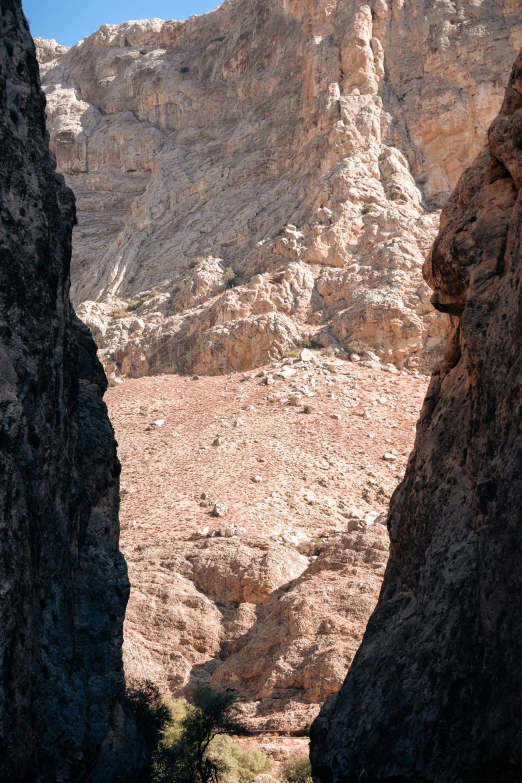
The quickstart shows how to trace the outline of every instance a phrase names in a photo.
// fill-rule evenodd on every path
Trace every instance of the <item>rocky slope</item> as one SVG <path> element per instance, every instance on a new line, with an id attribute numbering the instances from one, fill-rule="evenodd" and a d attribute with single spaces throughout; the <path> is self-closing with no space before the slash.
<path id="1" fill-rule="evenodd" d="M 118 548 L 118 486 L 119 466 L 113 434 L 102 398 L 107 383 L 89 332 L 75 317 L 69 301 L 69 269 L 75 208 L 73 195 L 54 171 L 54 162 L 49 150 L 35 51 L 19 0 L 3 0 L 0 8 L 3 38 L 0 47 L 0 586 L 0 780 L 46 782 L 86 781 L 102 783 L 131 779 L 131 770 L 139 770 L 141 743 L 123 708 L 122 625 L 129 587 L 125 562 Z"/>
<path id="2" fill-rule="evenodd" d="M 107 391 L 109 411 L 116 430 L 122 464 L 122 548 L 128 561 L 132 587 L 125 625 L 124 661 L 127 677 L 151 677 L 159 686 L 181 695 L 196 681 L 212 682 L 217 688 L 231 687 L 240 694 L 242 716 L 255 729 L 299 729 L 315 717 L 323 701 L 340 687 L 377 599 L 388 552 L 388 535 L 382 523 L 390 495 L 403 472 L 413 440 L 414 424 L 428 379 L 380 371 L 377 364 L 342 362 L 312 351 L 304 362 L 297 358 L 263 368 L 264 375 L 189 378 L 173 374 L 132 380 Z"/>
<path id="3" fill-rule="evenodd" d="M 391 555 L 379 601 L 342 691 L 325 707 L 313 730 L 312 743 L 315 781 L 378 781 L 513 782 L 522 779 L 521 673 L 519 663 L 522 654 L 520 553 L 521 549 L 521 409 L 520 398 L 522 319 L 520 288 L 522 262 L 520 189 L 522 184 L 522 58 L 518 56 L 501 111 L 489 130 L 489 146 L 461 179 L 442 218 L 442 226 L 426 269 L 426 278 L 434 290 L 433 304 L 453 318 L 452 333 L 441 368 L 434 374 L 422 411 L 416 443 L 404 480 L 392 498 L 388 521 Z"/>
<path id="4" fill-rule="evenodd" d="M 384 0 L 306 3 L 275 0 L 228 0 L 214 12 L 182 22 L 149 20 L 105 27 L 44 66 L 52 149 L 78 199 L 79 215 L 73 263 L 73 298 L 83 319 L 92 326 L 107 370 L 132 376 L 163 371 L 214 373 L 249 369 L 310 340 L 351 351 L 370 347 L 384 363 L 410 367 L 431 367 L 442 351 L 448 319 L 432 310 L 420 266 L 438 225 L 437 207 L 484 144 L 484 133 L 499 107 L 508 69 L 522 40 L 522 11 L 515 1 Z M 51 45 L 44 52 L 45 61 L 56 51 Z"/>

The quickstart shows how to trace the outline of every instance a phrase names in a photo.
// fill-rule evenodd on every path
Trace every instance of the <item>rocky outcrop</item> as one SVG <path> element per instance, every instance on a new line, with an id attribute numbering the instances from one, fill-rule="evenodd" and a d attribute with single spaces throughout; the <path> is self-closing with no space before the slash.
<path id="1" fill-rule="evenodd" d="M 63 46 L 59 44 L 53 39 L 49 39 L 35 38 L 34 41 L 36 52 L 36 54 L 40 67 L 47 65 L 63 55 L 68 51 L 68 47 Z"/>
<path id="2" fill-rule="evenodd" d="M 259 366 L 296 343 L 311 341 L 349 351 L 371 349 L 383 362 L 402 367 L 431 367 L 440 356 L 447 333 L 447 317 L 433 312 L 421 273 L 422 262 L 436 231 L 439 205 L 484 144 L 485 131 L 500 106 L 507 71 L 522 40 L 522 13 L 513 0 L 451 3 L 409 0 L 306 4 L 276 0 L 241 0 L 185 22 L 153 20 L 106 26 L 65 53 L 46 73 L 48 125 L 58 164 L 78 198 L 79 216 L 72 270 L 74 300 L 96 333 L 104 332 L 101 345 L 105 367 L 116 374 L 139 375 L 165 370 L 216 373 Z M 216 259 L 228 274 L 198 297 L 185 296 L 193 284 L 193 268 L 206 259 Z M 239 306 L 228 307 L 230 292 L 220 290 L 225 282 L 234 283 Z M 284 275 L 295 276 L 295 290 L 274 290 Z M 251 345 L 262 341 L 267 349 L 253 354 Z"/>
<path id="3" fill-rule="evenodd" d="M 118 548 L 118 478 L 120 469 L 114 437 L 102 398 L 107 384 L 90 332 L 75 317 L 69 301 L 69 269 L 75 208 L 73 195 L 54 171 L 54 161 L 49 149 L 35 50 L 19 0 L 1 2 L 2 40 L 0 51 L 0 592 L 0 778 L 4 781 L 46 783 L 77 781 L 101 782 L 127 780 L 140 768 L 141 742 L 123 707 L 122 624 L 129 588 L 125 562 Z"/>
<path id="4" fill-rule="evenodd" d="M 224 537 L 208 537 L 196 542 L 172 542 L 169 552 L 150 546 L 132 557 L 133 594 L 126 621 L 125 662 L 127 677 L 152 679 L 164 690 L 180 695 L 197 682 L 205 682 L 220 690 L 231 689 L 240 696 L 239 713 L 246 724 L 256 728 L 275 729 L 301 728 L 316 716 L 321 703 L 339 688 L 359 643 L 366 620 L 374 608 L 388 553 L 387 530 L 380 524 L 366 526 L 361 519 L 356 530 L 347 534 L 337 533 L 316 544 L 318 554 L 309 559 L 292 546 L 266 538 L 256 538 L 227 529 Z"/>
<path id="5" fill-rule="evenodd" d="M 405 477 L 392 499 L 388 520 L 391 555 L 377 609 L 370 620 L 363 641 L 342 690 L 324 708 L 312 731 L 314 779 L 321 782 L 400 781 L 460 783 L 515 782 L 522 777 L 521 704 L 522 684 L 519 663 L 522 652 L 519 557 L 521 549 L 521 409 L 520 398 L 522 319 L 520 288 L 522 262 L 520 189 L 522 184 L 522 56 L 518 56 L 501 111 L 489 130 L 489 146 L 463 175 L 442 218 L 441 229 L 424 273 L 433 290 L 434 307 L 451 315 L 453 326 L 443 362 L 433 376 L 419 421 L 416 444 Z"/>

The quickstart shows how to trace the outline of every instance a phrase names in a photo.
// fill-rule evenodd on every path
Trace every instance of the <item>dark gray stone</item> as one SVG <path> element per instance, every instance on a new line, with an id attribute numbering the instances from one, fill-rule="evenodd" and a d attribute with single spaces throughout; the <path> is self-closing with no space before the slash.
<path id="1" fill-rule="evenodd" d="M 73 195 L 55 173 L 45 127 L 45 102 L 41 92 L 34 47 L 19 0 L 0 0 L 1 33 L 0 51 L 0 781 L 30 783 L 109 783 L 132 780 L 142 764 L 143 745 L 124 707 L 124 681 L 121 652 L 123 618 L 129 590 L 126 565 L 119 549 L 119 467 L 114 436 L 102 398 L 107 385 L 90 332 L 75 317 L 69 301 L 69 269 L 75 208 Z"/>
<path id="2" fill-rule="evenodd" d="M 342 690 L 325 706 L 312 728 L 313 779 L 322 783 L 388 782 L 443 783 L 514 783 L 522 780 L 522 400 L 522 199 L 522 58 L 515 63 L 502 111 L 489 132 L 489 147 L 461 179 L 442 218 L 441 229 L 424 274 L 434 290 L 433 303 L 440 310 L 450 313 L 453 327 L 442 366 L 433 375 L 420 417 L 416 442 L 404 480 L 393 495 L 388 521 L 391 541 L 391 555 L 378 604 Z"/>

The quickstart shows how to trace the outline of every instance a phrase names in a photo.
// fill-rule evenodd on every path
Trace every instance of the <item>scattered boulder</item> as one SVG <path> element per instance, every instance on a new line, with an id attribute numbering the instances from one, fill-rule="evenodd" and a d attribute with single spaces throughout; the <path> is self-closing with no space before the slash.
<path id="1" fill-rule="evenodd" d="M 213 515 L 217 517 L 225 517 L 228 512 L 228 507 L 227 503 L 223 502 L 215 502 L 213 510 Z"/>

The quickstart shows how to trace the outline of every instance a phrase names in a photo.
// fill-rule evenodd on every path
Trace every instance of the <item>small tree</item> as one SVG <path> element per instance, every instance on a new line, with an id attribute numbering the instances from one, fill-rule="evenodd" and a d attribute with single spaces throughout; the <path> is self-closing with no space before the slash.
<path id="1" fill-rule="evenodd" d="M 237 276 L 235 270 L 230 266 L 225 269 L 223 274 L 225 282 L 227 283 L 229 287 L 234 287 L 236 279 Z"/>
<path id="2" fill-rule="evenodd" d="M 232 716 L 232 706 L 236 698 L 232 693 L 213 691 L 209 686 L 200 686 L 194 691 L 193 700 L 181 722 L 182 736 L 158 756 L 155 767 L 155 779 L 163 783 L 221 783 L 228 766 L 220 757 L 209 752 L 209 746 L 218 735 L 233 733 L 239 728 Z"/>

